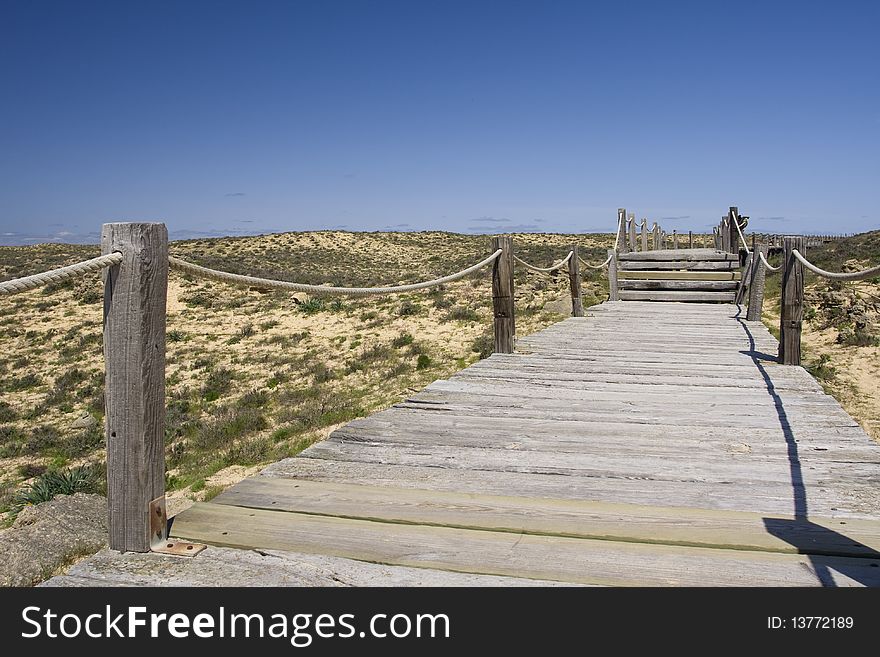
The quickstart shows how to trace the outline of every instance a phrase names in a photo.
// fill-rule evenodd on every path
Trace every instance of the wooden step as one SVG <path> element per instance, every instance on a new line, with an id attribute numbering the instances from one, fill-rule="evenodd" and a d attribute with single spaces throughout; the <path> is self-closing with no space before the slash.
<path id="1" fill-rule="evenodd" d="M 198 503 L 175 518 L 171 531 L 174 536 L 220 546 L 265 550 L 283 550 L 355 559 L 367 562 L 490 575 L 501 575 L 585 584 L 627 586 L 803 586 L 820 584 L 813 569 L 824 568 L 836 570 L 835 583 L 876 586 L 880 583 L 880 561 L 867 557 L 819 556 L 760 551 L 682 546 L 470 529 L 252 509 L 213 503 Z"/>
<path id="2" fill-rule="evenodd" d="M 621 260 L 617 263 L 619 271 L 636 270 L 674 270 L 711 271 L 731 271 L 739 269 L 739 262 L 731 260 L 708 260 L 704 261 L 700 260 L 690 261 L 679 260 L 667 261 L 641 261 Z"/>
<path id="3" fill-rule="evenodd" d="M 714 280 L 654 280 L 624 279 L 619 281 L 619 289 L 642 290 L 691 290 L 714 291 L 725 291 L 736 290 L 739 284 L 737 281 L 731 280 L 724 281 Z"/>
<path id="4" fill-rule="evenodd" d="M 647 543 L 789 553 L 801 553 L 880 558 L 880 521 L 850 519 L 845 526 L 845 536 L 837 532 L 842 528 L 839 520 L 814 518 L 809 521 L 755 513 L 676 507 L 649 506 L 581 500 L 564 500 L 412 489 L 262 477 L 252 477 L 237 484 L 213 500 L 215 504 L 297 513 L 398 523 Z"/>
<path id="5" fill-rule="evenodd" d="M 618 279 L 668 280 L 725 281 L 737 281 L 741 279 L 741 271 L 696 271 L 692 270 L 686 271 L 662 270 L 639 270 L 637 271 L 622 271 L 618 272 Z"/>
<path id="6" fill-rule="evenodd" d="M 740 255 L 707 249 L 679 249 L 677 250 L 663 250 L 621 253 L 617 256 L 619 261 L 738 261 Z"/>
<path id="7" fill-rule="evenodd" d="M 639 290 L 621 290 L 618 295 L 622 301 L 658 301 L 681 302 L 706 302 L 733 303 L 735 299 L 735 292 L 719 291 L 687 291 L 683 290 L 665 291 Z"/>

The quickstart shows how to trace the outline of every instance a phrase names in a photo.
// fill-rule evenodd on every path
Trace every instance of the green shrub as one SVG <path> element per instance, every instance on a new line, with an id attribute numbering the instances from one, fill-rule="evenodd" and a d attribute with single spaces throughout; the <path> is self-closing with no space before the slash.
<path id="1" fill-rule="evenodd" d="M 405 332 L 394 338 L 391 344 L 393 348 L 400 348 L 412 344 L 414 339 L 412 335 Z"/>
<path id="2" fill-rule="evenodd" d="M 409 300 L 404 300 L 398 308 L 398 314 L 401 316 L 412 316 L 420 314 L 422 310 L 422 306 L 416 303 Z"/>
<path id="3" fill-rule="evenodd" d="M 462 306 L 455 306 L 450 309 L 446 315 L 447 320 L 462 321 L 475 321 L 479 320 L 479 316 L 473 309 Z"/>
<path id="4" fill-rule="evenodd" d="M 43 382 L 39 377 L 32 373 L 28 373 L 18 377 L 13 377 L 7 380 L 5 385 L 5 389 L 10 392 L 20 391 L 30 389 L 39 385 Z"/>
<path id="5" fill-rule="evenodd" d="M 326 304 L 323 298 L 314 297 L 302 302 L 297 306 L 300 311 L 306 314 L 314 314 L 324 310 Z"/>
<path id="6" fill-rule="evenodd" d="M 98 491 L 98 478 L 93 468 L 89 466 L 82 466 L 62 471 L 49 471 L 41 475 L 33 482 L 16 494 L 14 502 L 15 508 L 19 510 L 25 506 L 39 504 L 50 500 L 59 495 L 71 495 L 79 492 L 86 493 L 94 493 Z"/>
<path id="7" fill-rule="evenodd" d="M 14 410 L 10 404 L 4 401 L 0 400 L 0 422 L 10 422 L 15 421 L 18 417 L 18 413 Z"/>
<path id="8" fill-rule="evenodd" d="M 431 359 L 428 355 L 423 353 L 418 356 L 416 367 L 419 370 L 423 370 L 431 367 L 432 363 Z"/>
<path id="9" fill-rule="evenodd" d="M 210 402 L 219 399 L 228 389 L 234 377 L 234 373 L 229 369 L 221 367 L 209 372 L 201 391 L 202 396 L 204 400 Z"/>
<path id="10" fill-rule="evenodd" d="M 480 359 L 486 358 L 492 354 L 494 350 L 494 335 L 490 333 L 485 333 L 475 338 L 471 346 L 471 351 L 479 354 Z"/>

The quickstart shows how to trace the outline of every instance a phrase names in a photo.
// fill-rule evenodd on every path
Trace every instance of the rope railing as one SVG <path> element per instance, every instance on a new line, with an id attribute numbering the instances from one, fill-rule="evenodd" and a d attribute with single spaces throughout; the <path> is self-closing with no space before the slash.
<path id="1" fill-rule="evenodd" d="M 797 249 L 793 249 L 791 253 L 798 260 L 808 269 L 822 277 L 834 280 L 859 280 L 875 276 L 880 275 L 880 265 L 856 272 L 830 272 L 820 268 L 807 260 Z"/>
<path id="2" fill-rule="evenodd" d="M 0 294 L 9 295 L 27 291 L 52 283 L 56 283 L 91 272 L 99 271 L 105 268 L 120 264 L 123 258 L 122 254 L 118 252 L 108 254 L 66 266 L 16 279 L 0 282 Z"/>
<path id="3" fill-rule="evenodd" d="M 518 262 L 530 270 L 541 273 L 550 273 L 559 269 L 567 264 L 571 258 L 574 252 L 573 251 L 569 251 L 565 258 L 551 266 L 546 268 L 542 268 L 531 264 L 515 255 L 513 256 L 514 260 Z"/>
<path id="4" fill-rule="evenodd" d="M 417 283 L 382 287 L 341 287 L 307 284 L 262 278 L 231 273 L 200 266 L 169 255 L 169 263 L 172 268 L 189 274 L 233 284 L 301 292 L 312 294 L 359 296 L 402 293 L 436 286 L 461 279 L 491 263 L 502 254 L 502 249 L 497 249 L 494 253 L 477 263 L 461 271 L 442 277 Z"/>
<path id="5" fill-rule="evenodd" d="M 748 246 L 741 228 L 738 218 L 733 222 L 736 228 L 740 240 L 742 245 L 745 250 L 747 255 L 751 255 L 751 252 Z"/>
<path id="6" fill-rule="evenodd" d="M 591 269 L 601 269 L 608 265 L 611 261 L 615 254 L 610 254 L 602 264 L 596 265 L 592 265 L 582 258 L 579 258 L 580 263 Z"/>
<path id="7" fill-rule="evenodd" d="M 781 270 L 782 266 L 777 266 L 775 267 L 769 264 L 764 253 L 761 251 L 758 252 L 761 261 L 765 268 L 771 272 L 777 272 Z"/>

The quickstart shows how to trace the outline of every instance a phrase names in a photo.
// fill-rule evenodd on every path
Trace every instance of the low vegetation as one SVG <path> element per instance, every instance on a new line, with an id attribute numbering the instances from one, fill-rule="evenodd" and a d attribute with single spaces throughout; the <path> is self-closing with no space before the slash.
<path id="1" fill-rule="evenodd" d="M 248 468 L 298 453 L 342 423 L 394 403 L 414 391 L 492 353 L 491 279 L 485 270 L 460 281 L 417 293 L 363 298 L 319 298 L 255 288 L 242 288 L 170 273 L 166 343 L 166 458 L 170 492 L 197 499 L 209 499 Z M 0 507 L 8 522 L 17 508 L 68 490 L 100 491 L 104 485 L 102 291 L 100 275 L 94 274 L 0 300 Z M 172 252 L 192 262 L 229 271 L 316 284 L 367 286 L 415 282 L 461 269 L 488 255 L 489 238 L 445 233 L 367 233 L 315 232 L 183 241 L 172 244 Z M 563 318 L 569 290 L 566 272 L 547 277 L 517 268 L 518 333 L 525 335 Z M 0 247 L 0 281 L 94 257 L 98 247 L 50 244 L 27 247 Z M 542 265 L 556 261 L 577 240 L 583 257 L 600 263 L 612 236 L 517 235 L 515 241 L 520 257 Z M 607 297 L 607 285 L 601 272 L 588 270 L 583 290 L 586 306 Z"/>

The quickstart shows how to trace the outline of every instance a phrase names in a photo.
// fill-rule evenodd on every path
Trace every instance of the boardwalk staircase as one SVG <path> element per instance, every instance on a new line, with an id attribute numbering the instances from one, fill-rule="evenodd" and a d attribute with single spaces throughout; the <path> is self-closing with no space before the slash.
<path id="1" fill-rule="evenodd" d="M 626 301 L 680 301 L 733 303 L 741 279 L 739 255 L 709 248 L 691 249 L 669 249 L 620 253 L 618 257 L 618 272 L 617 276 L 619 299 Z"/>

